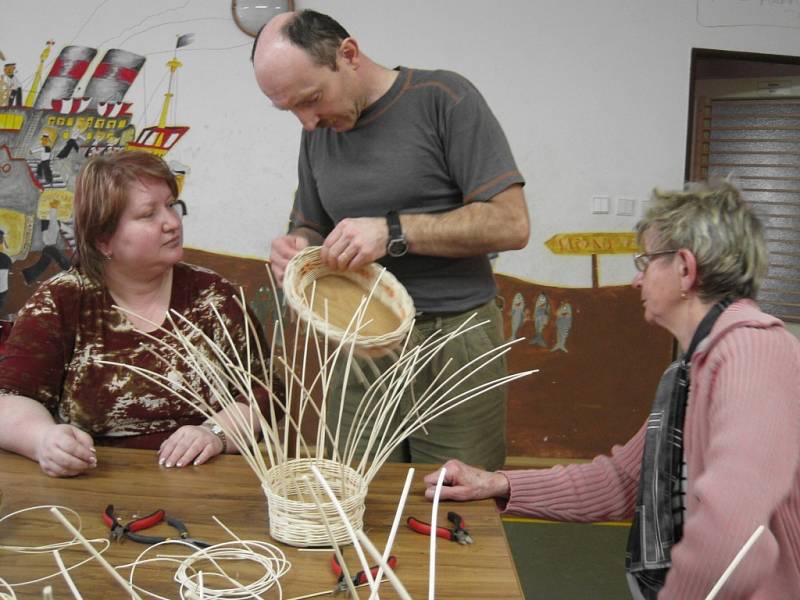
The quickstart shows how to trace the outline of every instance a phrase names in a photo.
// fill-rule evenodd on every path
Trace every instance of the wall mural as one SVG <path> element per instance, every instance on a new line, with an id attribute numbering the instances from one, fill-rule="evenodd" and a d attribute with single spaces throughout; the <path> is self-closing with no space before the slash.
<path id="1" fill-rule="evenodd" d="M 165 157 L 188 131 L 190 127 L 167 122 L 176 71 L 183 65 L 178 59 L 178 50 L 192 42 L 193 34 L 177 35 L 173 55 L 166 63 L 169 78 L 158 123 L 135 130 L 133 103 L 125 100 L 126 93 L 136 79 L 146 60 L 143 56 L 118 48 L 107 49 L 90 73 L 88 72 L 99 51 L 88 46 L 68 45 L 59 49 L 53 60 L 49 59 L 56 45 L 52 39 L 45 43 L 29 88 L 24 90 L 15 62 L 2 56 L 4 67 L 0 83 L 0 318 L 18 309 L 21 302 L 8 303 L 12 284 L 30 286 L 58 269 L 68 269 L 74 248 L 73 215 L 73 195 L 75 178 L 84 162 L 93 155 L 124 151 L 144 151 L 164 157 L 176 175 L 180 190 L 188 168 Z M 22 278 L 10 278 L 11 268 L 21 273 Z M 22 290 L 14 296 L 23 300 L 30 293 Z M 180 200 L 179 204 L 185 215 L 186 205 Z M 89 79 L 83 88 L 81 83 L 86 75 Z"/>
<path id="2" fill-rule="evenodd" d="M 510 455 L 565 459 L 586 458 L 608 451 L 614 444 L 623 442 L 639 428 L 647 415 L 656 385 L 671 356 L 671 337 L 664 331 L 643 321 L 639 291 L 629 286 L 600 286 L 599 255 L 632 254 L 638 251 L 635 234 L 631 232 L 563 232 L 543 242 L 557 262 L 563 256 L 584 256 L 593 281 L 590 288 L 552 287 L 503 275 L 497 277 L 509 340 L 524 338 L 514 345 L 508 356 L 510 371 L 538 368 L 540 373 L 511 384 L 509 393 L 508 445 Z"/>
<path id="3" fill-rule="evenodd" d="M 508 446 L 510 456 L 565 459 L 589 458 L 627 440 L 645 421 L 660 374 L 671 359 L 672 343 L 670 335 L 660 328 L 644 323 L 639 291 L 627 285 L 590 288 L 561 288 L 498 273 L 497 281 L 504 308 L 507 340 L 520 338 L 508 355 L 509 371 L 539 368 L 539 373 L 510 384 L 508 398 Z"/>
<path id="4" fill-rule="evenodd" d="M 518 292 L 514 296 L 509 313 L 511 332 L 509 339 L 516 339 L 520 337 L 528 337 L 530 345 L 548 348 L 550 352 L 558 351 L 567 352 L 566 343 L 572 324 L 572 306 L 569 301 L 563 300 L 553 312 L 547 296 L 544 292 L 531 296 L 532 300 L 533 316 L 530 308 L 526 308 L 525 300 L 522 293 Z M 554 340 L 549 341 L 545 339 L 544 332 L 551 320 L 555 323 Z M 533 330 L 526 334 L 523 330 L 526 323 L 530 323 Z"/>

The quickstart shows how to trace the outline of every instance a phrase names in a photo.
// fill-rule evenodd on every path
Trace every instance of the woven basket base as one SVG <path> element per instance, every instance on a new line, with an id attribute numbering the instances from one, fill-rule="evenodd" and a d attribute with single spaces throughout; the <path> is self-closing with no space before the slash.
<path id="1" fill-rule="evenodd" d="M 310 469 L 311 464 L 316 466 L 333 490 L 354 530 L 362 529 L 367 486 L 362 477 L 351 468 L 329 460 L 305 458 L 292 460 L 268 470 L 266 483 L 262 485 L 268 504 L 270 535 L 277 540 L 296 547 L 331 546 L 331 541 L 320 511 L 309 488 L 313 489 L 318 499 L 337 544 L 344 545 L 351 543 L 347 530 L 334 506 Z"/>

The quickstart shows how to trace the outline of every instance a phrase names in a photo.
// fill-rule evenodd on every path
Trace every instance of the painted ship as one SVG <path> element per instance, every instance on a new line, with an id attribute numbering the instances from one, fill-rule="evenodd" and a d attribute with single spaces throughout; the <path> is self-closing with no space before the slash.
<path id="1" fill-rule="evenodd" d="M 137 135 L 130 103 L 125 101 L 125 95 L 145 63 L 145 57 L 125 50 L 110 48 L 96 65 L 82 95 L 76 95 L 75 91 L 98 53 L 96 49 L 84 46 L 66 46 L 61 50 L 40 87 L 43 72 L 54 42 L 49 41 L 40 56 L 38 67 L 22 106 L 0 106 L 0 229 L 5 237 L 5 252 L 13 261 L 25 259 L 30 251 L 42 249 L 41 228 L 35 222 L 47 220 L 53 207 L 57 207 L 59 221 L 70 222 L 72 218 L 72 196 L 75 178 L 83 163 L 94 154 L 127 150 L 144 151 L 163 156 L 183 137 L 190 127 L 167 124 L 167 113 L 172 94 L 173 75 L 181 65 L 174 56 L 167 64 L 170 69 L 170 81 L 158 124 L 144 128 Z M 182 184 L 182 173 L 177 176 Z"/>

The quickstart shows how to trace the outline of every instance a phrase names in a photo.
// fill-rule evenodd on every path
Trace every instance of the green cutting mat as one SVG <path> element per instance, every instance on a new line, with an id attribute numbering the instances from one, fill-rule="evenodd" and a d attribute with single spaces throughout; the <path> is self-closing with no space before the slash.
<path id="1" fill-rule="evenodd" d="M 588 524 L 554 523 L 531 520 L 515 520 L 504 518 L 503 523 L 526 600 L 622 600 L 630 598 L 624 572 L 624 556 L 629 528 L 629 524 Z"/>

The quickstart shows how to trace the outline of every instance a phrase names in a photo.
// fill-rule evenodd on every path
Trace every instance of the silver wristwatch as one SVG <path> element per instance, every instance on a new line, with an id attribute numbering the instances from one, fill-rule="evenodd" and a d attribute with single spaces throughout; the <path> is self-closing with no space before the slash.
<path id="1" fill-rule="evenodd" d="M 219 424 L 209 419 L 200 425 L 206 428 L 219 439 L 222 443 L 222 454 L 227 453 L 227 438 L 223 429 Z"/>

